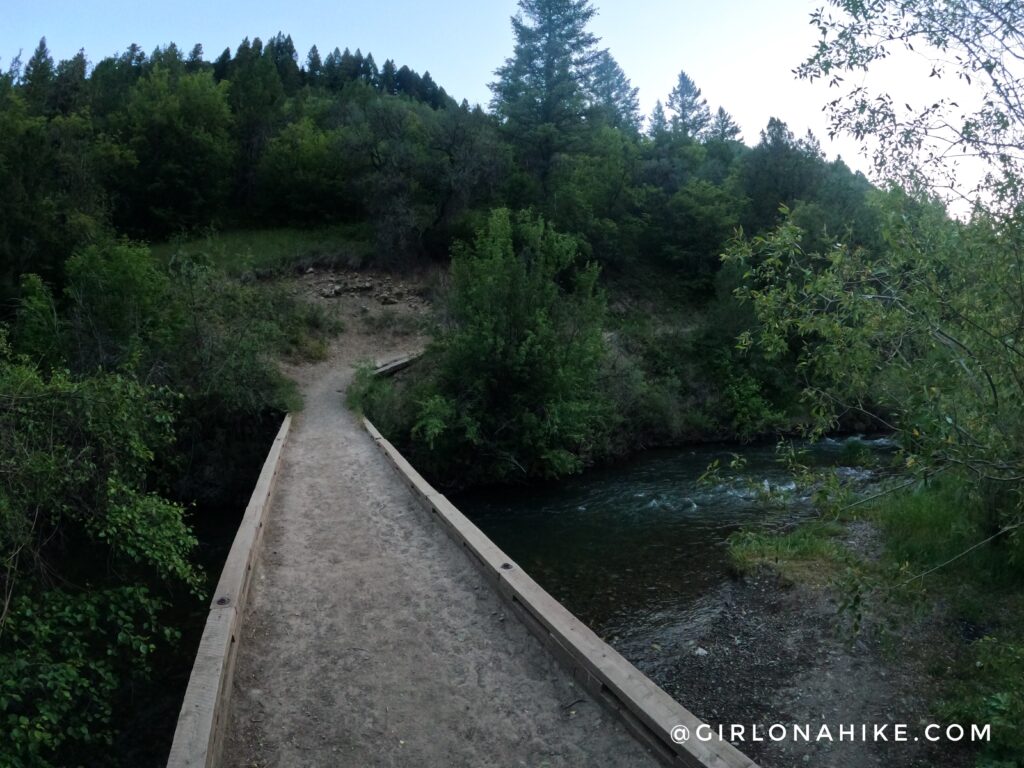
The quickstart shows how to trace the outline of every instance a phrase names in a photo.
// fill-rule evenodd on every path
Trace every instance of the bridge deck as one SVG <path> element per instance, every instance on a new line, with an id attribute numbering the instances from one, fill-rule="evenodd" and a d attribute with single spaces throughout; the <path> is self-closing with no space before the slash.
<path id="1" fill-rule="evenodd" d="M 653 766 L 657 764 L 614 718 L 577 686 L 505 607 L 456 545 L 421 509 L 343 402 L 341 393 L 351 378 L 352 365 L 344 357 L 299 371 L 306 400 L 305 410 L 296 416 L 287 444 L 248 605 L 243 617 L 223 764 L 237 768 L 260 766 L 550 766 Z"/>

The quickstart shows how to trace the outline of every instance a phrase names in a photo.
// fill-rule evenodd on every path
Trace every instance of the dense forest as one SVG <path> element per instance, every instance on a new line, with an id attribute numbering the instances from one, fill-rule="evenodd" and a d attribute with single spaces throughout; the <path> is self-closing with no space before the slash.
<path id="1" fill-rule="evenodd" d="M 139 50 L 91 62 L 84 51 L 56 63 L 43 40 L 25 62 L 17 56 L 0 77 L 0 539 L 4 562 L 0 624 L 0 763 L 24 766 L 139 764 L 121 745 L 136 686 L 151 673 L 154 652 L 177 641 L 180 606 L 200 603 L 208 578 L 196 553 L 201 511 L 225 506 L 252 477 L 224 457 L 246 437 L 257 442 L 298 399 L 274 361 L 317 357 L 335 328 L 324 314 L 281 289 L 274 272 L 229 276 L 209 253 L 156 257 L 147 245 L 254 227 L 332 228 L 343 235 L 331 257 L 338 264 L 403 271 L 451 263 L 434 339 L 415 375 L 395 384 L 361 376 L 350 398 L 442 484 L 512 482 L 569 474 L 647 446 L 710 439 L 737 440 L 857 427 L 887 429 L 900 438 L 906 478 L 952 477 L 972 500 L 959 531 L 967 542 L 995 537 L 1003 588 L 1019 588 L 1022 443 L 1019 153 L 1024 122 L 1017 91 L 983 36 L 969 41 L 965 72 L 988 72 L 996 95 L 954 141 L 997 165 L 968 218 L 950 217 L 926 169 L 912 165 L 936 111 L 899 122 L 891 104 L 856 93 L 831 105 L 836 128 L 880 140 L 877 184 L 824 155 L 814 135 L 796 137 L 780 115 L 746 139 L 724 106 L 712 106 L 685 71 L 648 117 L 640 114 L 636 88 L 587 26 L 597 10 L 586 0 L 520 0 L 513 52 L 494 74 L 487 108 L 457 101 L 426 72 L 337 46 L 300 53 L 288 34 L 245 40 L 209 60 L 201 45 Z M 953 47 L 994 3 L 958 3 L 968 16 L 926 16 L 932 4 L 917 1 L 901 19 L 841 2 L 862 33 L 884 35 L 925 16 L 932 45 Z M 812 79 L 871 64 L 872 45 L 820 15 L 825 44 L 799 73 Z M 1021 18 L 1002 24 L 995 10 L 984 22 L 1020 44 Z M 1022 670 L 1019 640 L 1008 640 L 990 652 Z M 1012 717 L 1024 711 L 1019 678 L 999 705 Z"/>

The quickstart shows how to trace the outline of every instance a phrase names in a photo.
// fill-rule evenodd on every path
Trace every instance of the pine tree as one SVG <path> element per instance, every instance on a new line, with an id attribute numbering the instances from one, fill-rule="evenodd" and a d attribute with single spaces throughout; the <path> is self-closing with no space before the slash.
<path id="1" fill-rule="evenodd" d="M 340 90 L 342 85 L 341 70 L 341 66 L 342 54 L 337 46 L 332 52 L 328 54 L 323 64 L 323 81 L 326 87 L 331 90 Z"/>
<path id="2" fill-rule="evenodd" d="M 440 108 L 441 104 L 440 99 L 440 90 L 428 71 L 422 76 L 421 85 L 421 97 L 423 101 L 427 103 L 435 109 Z"/>
<path id="3" fill-rule="evenodd" d="M 639 132 L 641 121 L 639 112 L 638 89 L 632 86 L 630 81 L 608 50 L 602 50 L 598 56 L 590 78 L 590 96 L 595 110 L 605 122 L 613 126 L 635 134 Z"/>
<path id="4" fill-rule="evenodd" d="M 307 84 L 315 86 L 320 84 L 323 71 L 323 64 L 317 46 L 313 45 L 309 51 L 306 60 L 305 75 Z"/>
<path id="5" fill-rule="evenodd" d="M 360 76 L 363 81 L 376 88 L 378 86 L 379 72 L 372 53 L 368 53 L 362 63 Z"/>
<path id="6" fill-rule="evenodd" d="M 522 161 L 546 180 L 555 156 L 572 145 L 582 131 L 590 75 L 600 53 L 596 50 L 597 38 L 586 29 L 596 12 L 588 0 L 519 0 L 519 12 L 512 20 L 515 43 L 513 54 L 496 72 L 497 80 L 491 84 L 493 110 L 519 146 Z"/>
<path id="7" fill-rule="evenodd" d="M 291 37 L 279 31 L 276 36 L 270 39 L 265 48 L 264 55 L 272 61 L 276 68 L 283 87 L 286 94 L 291 95 L 295 93 L 301 85 L 301 75 L 298 65 L 298 55 Z"/>
<path id="8" fill-rule="evenodd" d="M 214 79 L 218 82 L 229 78 L 230 73 L 232 54 L 230 48 L 225 48 L 221 55 L 214 61 L 213 68 Z"/>
<path id="9" fill-rule="evenodd" d="M 202 44 L 197 43 L 192 48 L 186 61 L 186 71 L 191 73 L 199 71 L 206 65 L 203 59 L 204 52 Z"/>
<path id="10" fill-rule="evenodd" d="M 50 105 L 52 110 L 59 114 L 68 115 L 75 113 L 87 104 L 87 62 L 84 50 L 80 50 L 72 59 L 62 61 L 58 64 L 50 97 Z"/>
<path id="11" fill-rule="evenodd" d="M 397 71 L 395 63 L 392 59 L 387 59 L 384 64 L 380 74 L 380 90 L 386 94 L 393 95 L 397 93 Z"/>
<path id="12" fill-rule="evenodd" d="M 422 98 L 422 80 L 420 76 L 406 65 L 403 65 L 398 71 L 396 75 L 396 93 L 406 95 L 416 99 Z"/>
<path id="13" fill-rule="evenodd" d="M 730 114 L 721 107 L 719 107 L 713 119 L 707 132 L 707 137 L 710 140 L 721 141 L 741 141 L 740 135 L 741 130 Z"/>
<path id="14" fill-rule="evenodd" d="M 55 70 L 54 63 L 47 46 L 45 37 L 43 37 L 25 67 L 22 77 L 23 91 L 26 102 L 35 114 L 43 114 L 47 112 L 52 94 L 55 78 Z"/>
<path id="15" fill-rule="evenodd" d="M 362 55 L 357 48 L 357 54 L 353 55 L 347 47 L 340 57 L 340 63 L 339 74 L 342 83 L 352 82 L 358 78 L 362 59 Z"/>
<path id="16" fill-rule="evenodd" d="M 672 130 L 691 140 L 697 141 L 702 140 L 711 122 L 711 114 L 706 101 L 692 79 L 684 71 L 680 71 L 677 84 L 669 96 L 668 107 L 674 113 L 671 119 Z"/>
<path id="17" fill-rule="evenodd" d="M 648 134 L 651 138 L 656 139 L 669 131 L 669 125 L 662 101 L 658 100 L 655 105 L 650 117 L 650 123 L 648 129 Z"/>

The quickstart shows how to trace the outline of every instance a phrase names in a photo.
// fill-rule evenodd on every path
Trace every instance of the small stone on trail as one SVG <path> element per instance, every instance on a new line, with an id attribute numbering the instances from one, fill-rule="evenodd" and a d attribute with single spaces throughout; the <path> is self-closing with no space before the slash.
<path id="1" fill-rule="evenodd" d="M 695 655 L 703 657 L 703 656 L 707 656 L 709 652 L 705 649 L 703 647 L 699 647 L 694 651 Z"/>

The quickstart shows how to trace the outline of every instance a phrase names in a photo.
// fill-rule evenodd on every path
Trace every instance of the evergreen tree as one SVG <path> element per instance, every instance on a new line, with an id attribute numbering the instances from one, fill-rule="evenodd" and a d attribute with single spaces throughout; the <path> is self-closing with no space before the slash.
<path id="1" fill-rule="evenodd" d="M 323 81 L 325 86 L 332 91 L 340 90 L 342 85 L 341 70 L 341 66 L 342 54 L 337 46 L 332 52 L 328 54 L 323 64 Z"/>
<path id="2" fill-rule="evenodd" d="M 711 114 L 706 101 L 692 79 L 684 71 L 680 71 L 677 84 L 669 96 L 668 107 L 674 113 L 671 120 L 672 130 L 687 138 L 695 141 L 702 140 L 711 122 Z"/>
<path id="3" fill-rule="evenodd" d="M 651 114 L 648 130 L 648 135 L 652 138 L 656 139 L 669 131 L 669 125 L 662 101 L 658 99 Z"/>
<path id="4" fill-rule="evenodd" d="M 171 42 L 167 46 L 162 48 L 159 46 L 155 49 L 150 57 L 150 63 L 153 67 L 158 66 L 165 68 L 175 77 L 182 75 L 185 70 L 185 63 L 184 58 L 180 50 L 175 43 Z"/>
<path id="5" fill-rule="evenodd" d="M 372 53 L 368 53 L 362 63 L 360 76 L 363 81 L 376 88 L 378 84 L 379 72 Z"/>
<path id="6" fill-rule="evenodd" d="M 53 60 L 49 52 L 45 37 L 43 37 L 25 67 L 22 76 L 22 82 L 24 98 L 30 109 L 36 114 L 43 114 L 47 112 L 53 89 L 56 74 Z"/>
<path id="7" fill-rule="evenodd" d="M 421 90 L 422 80 L 418 74 L 407 66 L 403 65 L 398 71 L 396 75 L 396 93 L 406 95 L 416 99 L 421 99 Z"/>
<path id="8" fill-rule="evenodd" d="M 260 155 L 276 124 L 285 96 L 278 70 L 269 56 L 262 55 L 263 45 L 257 37 L 250 46 L 246 39 L 238 48 L 231 69 L 230 101 L 242 152 L 242 176 L 240 185 L 243 198 L 247 198 L 254 187 L 256 166 Z"/>
<path id="9" fill-rule="evenodd" d="M 380 90 L 386 94 L 393 95 L 397 93 L 398 86 L 397 81 L 397 69 L 392 59 L 387 59 L 384 64 L 380 74 Z"/>
<path id="10" fill-rule="evenodd" d="M 203 46 L 197 42 L 192 49 L 186 61 L 186 71 L 193 73 L 199 71 L 204 68 L 205 64 L 203 57 Z"/>
<path id="11" fill-rule="evenodd" d="M 421 99 L 435 109 L 440 108 L 441 104 L 440 97 L 440 90 L 428 71 L 422 76 L 420 94 Z"/>
<path id="12" fill-rule="evenodd" d="M 639 112 L 638 89 L 632 86 L 630 81 L 608 50 L 603 50 L 599 54 L 591 75 L 590 93 L 595 109 L 608 124 L 635 134 L 639 132 L 641 121 Z"/>
<path id="13" fill-rule="evenodd" d="M 290 35 L 285 35 L 280 31 L 269 40 L 265 48 L 264 55 L 272 61 L 276 68 L 286 95 L 293 95 L 301 85 L 301 75 L 298 64 L 298 55 Z"/>
<path id="14" fill-rule="evenodd" d="M 722 141 L 741 141 L 740 134 L 741 130 L 730 114 L 721 107 L 719 107 L 711 123 L 707 132 L 707 137 L 709 140 Z"/>
<path id="15" fill-rule="evenodd" d="M 133 44 L 120 56 L 103 59 L 95 66 L 88 80 L 89 98 L 92 116 L 102 121 L 121 110 L 126 102 L 130 90 L 144 73 L 146 66 L 147 56 L 138 45 Z"/>
<path id="16" fill-rule="evenodd" d="M 599 40 L 586 29 L 596 12 L 588 0 L 519 0 L 519 12 L 512 20 L 515 43 L 513 54 L 496 72 L 497 80 L 489 85 L 493 93 L 492 108 L 519 147 L 523 162 L 537 174 L 545 184 L 556 154 L 566 150 L 580 134 L 587 104 L 586 91 L 590 75 L 599 55 L 595 47 Z"/>
<path id="17" fill-rule="evenodd" d="M 219 82 L 228 78 L 230 74 L 232 56 L 230 48 L 225 48 L 221 55 L 215 61 L 213 65 L 213 74 L 216 81 Z"/>
<path id="18" fill-rule="evenodd" d="M 72 59 L 62 61 L 57 65 L 51 96 L 51 109 L 58 114 L 69 115 L 76 112 L 86 106 L 88 97 L 86 76 L 87 68 L 87 62 L 84 50 L 80 50 Z"/>
<path id="19" fill-rule="evenodd" d="M 357 54 L 352 54 L 347 47 L 340 57 L 339 68 L 339 73 L 342 83 L 347 83 L 355 80 L 359 77 L 362 60 L 362 53 L 357 49 Z"/>
<path id="20" fill-rule="evenodd" d="M 306 80 L 307 84 L 315 86 L 320 84 L 323 71 L 323 64 L 317 46 L 313 44 L 307 56 L 305 70 Z"/>

